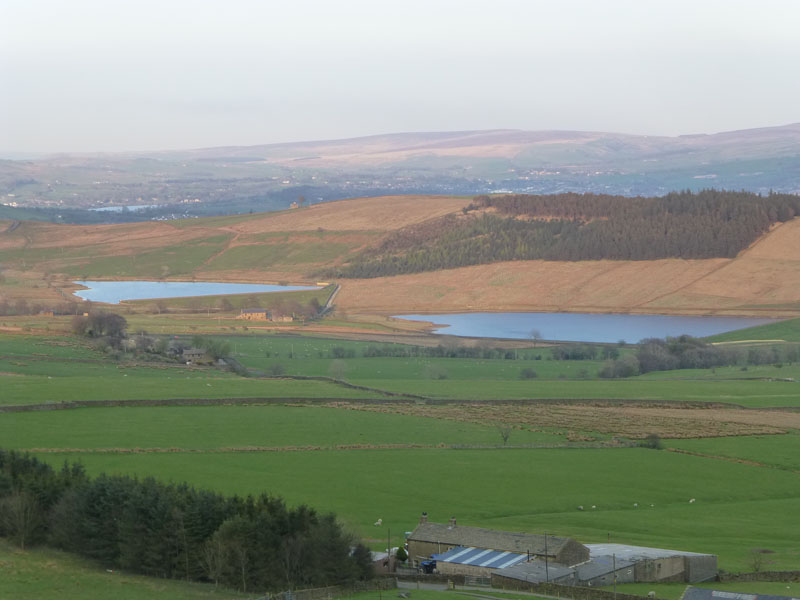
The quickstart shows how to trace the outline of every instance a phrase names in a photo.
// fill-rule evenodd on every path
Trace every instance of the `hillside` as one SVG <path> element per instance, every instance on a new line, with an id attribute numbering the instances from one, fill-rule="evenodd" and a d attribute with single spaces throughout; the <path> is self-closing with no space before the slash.
<path id="1" fill-rule="evenodd" d="M 313 204 L 344 198 L 393 194 L 478 194 L 505 191 L 519 193 L 593 192 L 628 195 L 661 195 L 676 189 L 698 190 L 710 186 L 763 193 L 800 191 L 800 124 L 709 134 L 664 137 L 603 132 L 506 130 L 400 133 L 348 139 L 160 152 L 46 156 L 35 160 L 0 160 L 0 189 L 7 205 L 48 208 L 36 217 L 61 222 L 130 222 L 139 216 L 144 219 L 240 213 L 285 209 L 301 196 Z M 73 213 L 70 208 L 120 208 L 126 205 L 143 212 Z"/>
<path id="2" fill-rule="evenodd" d="M 472 198 L 414 196 L 353 199 L 282 212 L 166 222 L 94 226 L 70 226 L 28 221 L 8 232 L 9 221 L 0 222 L 0 303 L 22 300 L 52 305 L 64 301 L 73 285 L 69 282 L 77 278 L 184 279 L 220 281 L 291 282 L 315 281 L 311 274 L 343 263 L 365 250 L 378 245 L 405 227 L 430 225 L 446 215 L 462 215 Z M 438 271 L 361 280 L 342 279 L 336 303 L 342 311 L 383 313 L 481 310 L 638 312 L 800 315 L 800 218 L 774 227 L 734 258 L 695 259 L 560 261 L 534 260 L 500 262 Z"/>

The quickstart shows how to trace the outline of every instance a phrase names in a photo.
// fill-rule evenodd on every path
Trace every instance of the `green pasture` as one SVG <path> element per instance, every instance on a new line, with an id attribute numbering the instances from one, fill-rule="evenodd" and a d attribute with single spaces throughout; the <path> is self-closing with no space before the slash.
<path id="1" fill-rule="evenodd" d="M 139 253 L 135 255 L 118 255 L 106 256 L 68 267 L 68 272 L 77 277 L 86 278 L 107 276 L 111 273 L 120 278 L 159 278 L 190 273 L 202 266 L 204 262 L 225 248 L 232 235 L 219 235 Z"/>
<path id="2" fill-rule="evenodd" d="M 292 335 L 265 334 L 249 328 L 234 336 L 229 332 L 221 337 L 230 344 L 233 357 L 257 373 L 278 373 L 301 376 L 335 376 L 348 382 L 380 390 L 438 398 L 473 400 L 556 398 L 565 399 L 610 399 L 720 402 L 752 407 L 800 407 L 800 383 L 766 377 L 775 371 L 791 375 L 798 367 L 751 367 L 752 379 L 737 380 L 729 375 L 743 371 L 691 371 L 688 377 L 676 377 L 678 370 L 618 380 L 591 379 L 602 361 L 553 361 L 547 348 L 511 350 L 516 359 L 432 358 L 423 357 L 363 358 L 363 352 L 371 343 Z M 367 393 L 346 389 L 326 382 L 244 378 L 210 367 L 194 368 L 144 355 L 123 354 L 118 361 L 78 338 L 36 336 L 0 335 L 0 371 L 4 390 L 0 403 L 13 404 L 74 400 L 231 397 L 300 398 L 329 397 L 375 397 L 375 392 Z M 180 319 L 169 314 L 146 319 L 131 318 L 130 330 L 146 329 L 161 335 Z M 533 379 L 521 379 L 524 369 L 532 369 L 538 376 Z"/>
<path id="3" fill-rule="evenodd" d="M 786 364 L 770 364 L 718 367 L 711 369 L 684 369 L 668 371 L 660 371 L 648 373 L 638 378 L 643 380 L 672 379 L 717 380 L 752 380 L 789 379 L 800 380 L 800 363 Z"/>
<path id="4" fill-rule="evenodd" d="M 201 398 L 373 398 L 381 394 L 346 388 L 332 382 L 282 379 L 245 378 L 213 367 L 189 367 L 181 363 L 153 358 L 145 354 L 141 361 L 128 354 L 117 360 L 78 338 L 0 335 L 0 405 L 9 405 L 101 400 L 133 400 Z"/>
<path id="5" fill-rule="evenodd" d="M 38 548 L 20 551 L 0 537 L 0 598 L 19 600 L 40 600 L 46 598 L 57 598 L 61 600 L 105 600 L 112 598 L 119 600 L 183 600 L 253 598 L 244 594 L 221 588 L 215 590 L 213 585 L 132 575 L 117 571 L 109 572 L 95 563 L 70 554 L 47 548 Z"/>
<path id="6" fill-rule="evenodd" d="M 227 300 L 233 310 L 237 311 L 243 308 L 266 308 L 270 309 L 284 307 L 287 312 L 291 312 L 292 304 L 306 306 L 315 297 L 322 307 L 336 288 L 333 284 L 319 289 L 284 292 L 273 292 L 242 294 L 216 295 L 159 299 L 167 309 L 197 309 L 202 310 L 206 308 L 217 310 L 223 300 Z M 132 306 L 137 309 L 152 306 L 156 299 L 126 301 L 122 304 Z M 250 323 L 236 320 L 234 327 L 247 327 Z M 229 321 L 231 315 L 226 315 Z M 204 322 L 208 324 L 207 317 Z"/>
<path id="7" fill-rule="evenodd" d="M 439 380 L 405 380 L 370 379 L 358 380 L 359 384 L 384 390 L 442 398 L 471 400 L 552 398 L 557 399 L 606 399 L 713 402 L 727 403 L 749 407 L 800 407 L 800 384 L 778 381 L 735 381 L 643 380 L 639 378 L 617 380 L 549 380 L 539 379 L 523 381 L 514 379 L 461 381 L 453 379 Z"/>
<path id="8" fill-rule="evenodd" d="M 800 342 L 800 319 L 788 319 L 769 324 L 747 328 L 720 334 L 707 338 L 708 341 L 715 342 L 732 342 L 742 340 L 781 340 L 795 342 Z"/>
<path id="9" fill-rule="evenodd" d="M 696 587 L 743 594 L 768 595 L 796 597 L 800 594 L 800 584 L 793 582 L 768 582 L 714 582 L 691 584 Z M 688 586 L 683 583 L 634 583 L 630 584 L 617 584 L 616 589 L 618 593 L 646 596 L 651 591 L 655 592 L 657 598 L 668 600 L 679 600 Z M 606 586 L 599 588 L 613 592 L 614 586 Z"/>
<path id="10" fill-rule="evenodd" d="M 147 369 L 121 369 L 116 371 L 110 368 L 103 376 L 54 377 L 34 376 L 0 376 L 1 391 L 0 405 L 15 405 L 80 401 L 181 399 L 206 398 L 218 399 L 238 398 L 314 399 L 321 398 L 344 399 L 381 397 L 378 393 L 350 389 L 325 381 L 297 381 L 281 379 L 247 379 L 213 370 L 207 374 L 200 372 L 184 375 L 177 373 L 169 374 Z"/>
<path id="11" fill-rule="evenodd" d="M 585 542 L 611 541 L 720 554 L 721 567 L 727 570 L 746 570 L 751 548 L 771 549 L 776 568 L 795 568 L 800 558 L 797 542 L 800 534 L 796 520 L 786 518 L 800 511 L 800 478 L 791 472 L 662 451 L 642 449 L 532 449 L 463 450 L 449 449 L 389 449 L 385 450 L 332 450 L 311 452 L 111 454 L 44 453 L 39 456 L 57 466 L 65 460 L 80 460 L 91 473 L 129 473 L 194 484 L 228 493 L 245 494 L 265 492 L 281 495 L 291 504 L 306 503 L 321 510 L 333 510 L 348 526 L 369 540 L 381 541 L 391 532 L 395 544 L 414 527 L 422 510 L 441 523 L 454 514 L 461 523 L 503 529 L 569 535 Z M 381 517 L 384 526 L 372 526 Z"/>
<path id="12" fill-rule="evenodd" d="M 710 455 L 757 462 L 780 469 L 785 469 L 800 472 L 800 434 L 793 432 L 786 435 L 768 436 L 729 437 L 708 439 L 672 440 L 664 443 L 670 447 Z"/>
<path id="13" fill-rule="evenodd" d="M 483 425 L 430 418 L 312 406 L 237 406 L 155 407 L 94 407 L 65 411 L 29 412 L 4 414 L 0 420 L 0 439 L 4 448 L 22 449 L 39 448 L 83 449 L 110 448 L 178 448 L 188 450 L 212 450 L 236 447 L 332 447 L 338 445 L 459 445 L 463 444 L 502 445 L 502 438 L 493 423 Z M 565 440 L 558 430 L 548 433 L 514 430 L 508 442 L 513 445 L 534 444 L 562 444 Z"/>

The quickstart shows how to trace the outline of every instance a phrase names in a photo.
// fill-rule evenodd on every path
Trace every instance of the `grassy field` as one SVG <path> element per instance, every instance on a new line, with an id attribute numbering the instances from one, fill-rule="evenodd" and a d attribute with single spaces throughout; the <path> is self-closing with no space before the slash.
<path id="1" fill-rule="evenodd" d="M 81 448 L 89 450 L 100 448 L 173 448 L 189 450 L 216 450 L 234 447 L 315 447 L 328 448 L 338 445 L 423 445 L 428 446 L 466 444 L 501 445 L 502 440 L 495 426 L 441 420 L 430 418 L 345 410 L 329 407 L 275 405 L 269 406 L 129 407 L 87 408 L 63 412 L 37 412 L 9 414 L 0 419 L 0 437 L 5 448 Z M 561 444 L 565 439 L 556 432 L 515 431 L 510 441 L 514 444 Z"/>
<path id="2" fill-rule="evenodd" d="M 732 342 L 744 340 L 781 340 L 795 342 L 800 342 L 800 319 L 788 319 L 773 323 L 729 332 L 710 337 L 708 341 L 719 342 Z"/>
<path id="3" fill-rule="evenodd" d="M 215 319 L 222 302 L 226 300 L 230 307 L 223 315 L 228 321 L 237 314 L 240 308 L 269 308 L 286 307 L 287 312 L 291 312 L 291 306 L 295 304 L 305 306 L 314 298 L 323 307 L 335 289 L 335 286 L 327 286 L 316 290 L 304 290 L 289 292 L 272 292 L 249 294 L 238 294 L 177 298 L 170 298 L 158 301 L 169 310 L 180 309 L 204 310 L 204 308 L 213 309 Z M 138 310 L 152 306 L 156 301 L 150 300 L 125 301 L 123 306 L 131 306 Z M 237 320 L 234 326 L 247 326 L 248 324 Z M 237 312 L 231 314 L 231 309 Z"/>
<path id="4" fill-rule="evenodd" d="M 603 362 L 551 360 L 549 348 L 525 349 L 510 352 L 516 359 L 461 359 L 416 357 L 400 358 L 363 358 L 364 349 L 381 344 L 295 335 L 263 334 L 253 329 L 225 337 L 236 360 L 260 373 L 278 372 L 300 376 L 331 376 L 374 389 L 439 398 L 474 400 L 515 399 L 631 399 L 730 403 L 750 407 L 800 407 L 800 386 L 788 380 L 800 370 L 797 365 L 752 367 L 745 371 L 735 368 L 657 373 L 620 380 L 592 379 Z M 375 397 L 375 393 L 348 390 L 325 382 L 243 378 L 215 369 L 191 369 L 177 363 L 149 362 L 127 355 L 119 361 L 71 337 L 0 335 L 0 371 L 5 390 L 0 403 L 7 404 L 109 399 L 256 397 L 316 398 Z M 155 329 L 158 334 L 175 320 L 171 315 L 163 315 Z M 520 379 L 525 369 L 536 371 L 536 379 Z"/>
<path id="5" fill-rule="evenodd" d="M 513 431 L 507 448 L 494 422 L 467 422 L 445 415 L 387 414 L 324 406 L 297 406 L 284 404 L 263 406 L 115 407 L 0 415 L 2 446 L 32 450 L 56 466 L 66 460 L 80 460 L 91 473 L 107 472 L 149 475 L 235 494 L 269 492 L 337 514 L 347 526 L 378 547 L 388 534 L 398 544 L 424 509 L 438 522 L 455 515 L 465 524 L 523 531 L 547 531 L 589 542 L 606 540 L 719 554 L 724 570 L 747 570 L 752 548 L 769 548 L 776 568 L 798 568 L 800 531 L 785 516 L 799 512 L 798 434 L 693 440 L 667 440 L 667 446 L 709 456 L 635 448 L 553 449 L 520 446 L 564 443 L 568 428 L 526 425 Z M 796 382 L 735 379 L 724 371 L 691 373 L 688 379 L 675 379 L 677 372 L 620 380 L 583 379 L 601 361 L 555 361 L 546 347 L 519 349 L 504 359 L 400 358 L 364 358 L 363 351 L 373 343 L 246 332 L 226 337 L 236 358 L 250 368 L 267 371 L 276 363 L 292 375 L 328 375 L 335 360 L 343 364 L 345 380 L 382 389 L 443 397 L 488 400 L 504 398 L 636 398 L 725 402 L 750 406 L 797 406 L 800 398 Z M 124 357 L 119 360 L 71 337 L 0 335 L 0 377 L 3 404 L 101 399 L 210 398 L 360 398 L 377 396 L 328 382 L 240 377 L 220 370 Z M 537 370 L 537 379 L 520 380 L 522 368 Z M 383 528 L 371 525 L 382 517 Z"/>
<path id="6" fill-rule="evenodd" d="M 800 584 L 796 583 L 772 582 L 711 582 L 692 584 L 696 587 L 743 594 L 770 595 L 793 597 L 797 597 L 800 592 Z M 651 591 L 655 592 L 657 598 L 662 598 L 666 600 L 679 600 L 687 586 L 679 583 L 662 584 L 643 583 L 639 584 L 617 584 L 617 592 L 621 593 L 645 596 Z M 600 588 L 609 591 L 613 591 L 613 585 Z"/>
<path id="7" fill-rule="evenodd" d="M 579 450 L 518 450 L 388 449 L 384 450 L 334 450 L 309 452 L 213 453 L 121 454 L 47 453 L 40 456 L 56 466 L 67 460 L 80 460 L 91 473 L 107 472 L 151 475 L 168 480 L 186 480 L 198 486 L 239 494 L 266 492 L 282 494 L 291 504 L 305 503 L 336 512 L 345 523 L 367 539 L 385 540 L 389 528 L 396 543 L 403 532 L 412 530 L 423 510 L 440 523 L 454 514 L 464 524 L 522 531 L 541 531 L 574 536 L 585 542 L 613 541 L 720 554 L 721 567 L 730 570 L 746 569 L 751 548 L 771 548 L 777 568 L 794 568 L 800 560 L 796 543 L 800 531 L 783 517 L 800 511 L 796 473 L 668 452 L 643 449 Z M 378 518 L 384 519 L 382 528 L 371 525 Z"/>
<path id="8" fill-rule="evenodd" d="M 123 600 L 159 600 L 242 599 L 253 597 L 220 588 L 215 590 L 213 585 L 152 578 L 118 572 L 108 572 L 93 563 L 70 554 L 50 549 L 17 550 L 0 537 L 0 598 L 19 600 L 40 600 L 44 598 L 58 598 L 62 600 L 105 600 L 112 598 Z"/>
<path id="9" fill-rule="evenodd" d="M 718 456 L 745 461 L 750 461 L 781 469 L 791 470 L 800 473 L 800 434 L 795 432 L 789 435 L 779 436 L 727 437 L 701 440 L 672 440 L 668 443 L 668 447 L 709 455 Z"/>

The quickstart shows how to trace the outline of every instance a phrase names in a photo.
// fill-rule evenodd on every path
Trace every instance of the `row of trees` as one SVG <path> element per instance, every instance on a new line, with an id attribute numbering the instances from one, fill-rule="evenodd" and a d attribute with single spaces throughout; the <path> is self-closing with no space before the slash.
<path id="1" fill-rule="evenodd" d="M 29 455 L 0 450 L 0 532 L 22 547 L 42 542 L 95 560 L 108 567 L 162 577 L 211 581 L 248 592 L 340 584 L 372 576 L 370 552 L 342 529 L 332 514 L 320 514 L 308 507 L 288 508 L 281 499 L 264 495 L 257 497 L 228 497 L 187 486 L 161 483 L 151 478 L 141 480 L 123 476 L 88 477 L 81 466 L 65 464 L 59 472 Z"/>
<path id="2" fill-rule="evenodd" d="M 319 275 L 364 278 L 460 267 L 509 260 L 649 260 L 667 258 L 694 259 L 735 256 L 777 222 L 789 220 L 800 214 L 800 197 L 786 194 L 771 194 L 765 197 L 750 193 L 707 190 L 697 193 L 681 192 L 653 198 L 612 196 L 586 194 L 479 196 L 465 209 L 466 217 L 451 216 L 401 230 L 385 240 L 379 248 L 364 252 L 347 265 L 329 270 Z"/>
<path id="3" fill-rule="evenodd" d="M 36 315 L 50 310 L 56 314 L 75 314 L 80 306 L 77 302 L 64 302 L 57 305 L 50 305 L 37 302 L 29 302 L 26 298 L 21 298 L 14 300 L 2 297 L 0 297 L 0 316 L 13 316 Z"/>
<path id="4" fill-rule="evenodd" d="M 712 345 L 687 335 L 675 337 L 642 339 L 635 354 L 627 354 L 606 363 L 599 373 L 599 377 L 627 377 L 650 372 L 680 369 L 705 369 L 726 366 L 739 366 L 793 363 L 800 361 L 800 345 L 796 344 L 752 346 L 748 348 L 725 347 Z"/>

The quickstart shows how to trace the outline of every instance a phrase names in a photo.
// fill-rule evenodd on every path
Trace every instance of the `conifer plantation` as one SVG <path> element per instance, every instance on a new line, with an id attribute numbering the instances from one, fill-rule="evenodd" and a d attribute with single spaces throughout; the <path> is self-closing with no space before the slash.
<path id="1" fill-rule="evenodd" d="M 725 258 L 736 256 L 777 223 L 790 220 L 800 213 L 800 197 L 786 194 L 771 194 L 765 197 L 747 192 L 706 190 L 695 194 L 690 191 L 671 193 L 663 197 L 629 197 L 591 194 L 521 195 L 479 196 L 458 215 L 451 215 L 399 230 L 384 240 L 379 247 L 370 249 L 342 267 L 325 271 L 318 275 L 327 277 L 370 278 L 516 260 L 545 260 L 554 261 L 690 259 Z"/>
<path id="2" fill-rule="evenodd" d="M 93 559 L 106 567 L 165 578 L 209 581 L 244 591 L 288 589 L 340 584 L 368 578 L 373 574 L 369 550 L 343 531 L 333 514 L 320 514 L 305 505 L 289 509 L 280 498 L 263 494 L 257 497 L 229 497 L 185 485 L 165 484 L 150 478 L 141 480 L 126 476 L 88 477 L 79 464 L 65 464 L 59 472 L 27 454 L 0 450 L 0 536 L 6 536 L 22 548 L 43 543 Z"/>

